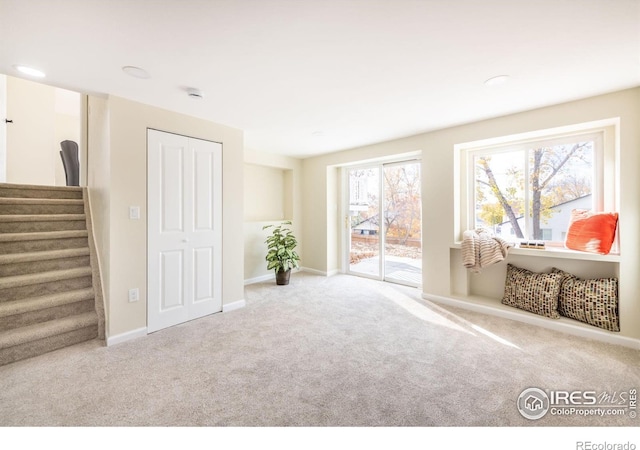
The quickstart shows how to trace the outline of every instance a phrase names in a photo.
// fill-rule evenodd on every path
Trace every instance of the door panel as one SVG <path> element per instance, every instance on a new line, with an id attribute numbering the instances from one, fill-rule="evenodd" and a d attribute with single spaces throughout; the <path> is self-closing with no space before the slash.
<path id="1" fill-rule="evenodd" d="M 184 162 L 186 148 L 182 146 L 171 146 L 168 145 L 160 147 L 161 156 L 160 163 L 161 178 L 158 181 L 162 192 L 159 205 L 161 209 L 162 219 L 162 232 L 180 231 L 184 231 L 184 222 L 183 217 L 184 205 L 183 203 L 185 194 L 183 188 L 184 180 L 183 182 Z"/>
<path id="2" fill-rule="evenodd" d="M 194 171 L 195 177 L 194 181 L 195 197 L 195 230 L 213 230 L 213 209 L 214 187 L 213 180 L 215 171 L 214 156 L 210 150 L 194 147 Z"/>
<path id="3" fill-rule="evenodd" d="M 216 143 L 150 130 L 148 136 L 148 330 L 151 332 L 222 310 L 221 289 L 221 183 L 222 177 L 221 158 L 222 146 Z"/>
<path id="4" fill-rule="evenodd" d="M 213 297 L 213 283 L 210 275 L 213 270 L 213 248 L 199 248 L 194 250 L 194 302 L 205 301 Z"/>
<path id="5" fill-rule="evenodd" d="M 404 162 L 403 163 L 387 164 L 383 166 L 383 188 L 384 196 L 383 205 L 385 221 L 384 279 L 390 281 L 403 284 L 420 285 L 422 281 L 421 226 L 421 193 L 420 162 Z"/>
<path id="6" fill-rule="evenodd" d="M 350 223 L 349 256 L 349 271 L 357 274 L 376 278 L 380 278 L 380 211 L 379 202 L 380 178 L 378 168 L 349 169 L 349 219 Z"/>
<path id="7" fill-rule="evenodd" d="M 184 306 L 183 286 L 184 258 L 184 251 L 168 251 L 166 252 L 161 252 L 161 263 L 159 276 L 159 280 L 161 288 L 160 293 L 161 300 L 160 307 L 161 312 Z"/>

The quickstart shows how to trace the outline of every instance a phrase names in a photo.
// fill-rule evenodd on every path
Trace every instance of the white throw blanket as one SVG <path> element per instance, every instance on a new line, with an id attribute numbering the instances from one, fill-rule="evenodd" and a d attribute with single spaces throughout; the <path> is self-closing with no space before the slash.
<path id="1" fill-rule="evenodd" d="M 481 229 L 475 230 L 468 230 L 463 233 L 462 251 L 463 265 L 468 268 L 473 272 L 480 273 L 482 268 L 501 261 L 505 259 L 509 249 L 512 245 L 500 238 L 494 236 L 486 230 Z"/>

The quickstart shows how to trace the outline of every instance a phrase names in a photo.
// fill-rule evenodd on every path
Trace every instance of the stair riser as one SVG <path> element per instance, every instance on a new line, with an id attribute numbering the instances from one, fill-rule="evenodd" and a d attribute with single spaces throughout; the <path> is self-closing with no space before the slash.
<path id="1" fill-rule="evenodd" d="M 68 291 L 87 288 L 92 286 L 91 276 L 82 277 L 56 281 L 52 282 L 32 285 L 9 288 L 0 290 L 0 302 L 19 300 L 25 298 L 36 297 Z"/>
<path id="2" fill-rule="evenodd" d="M 0 264 L 0 277 L 38 273 L 43 272 L 89 266 L 90 264 L 89 256 L 80 256 L 78 257 L 62 258 L 49 260 L 7 264 Z"/>
<path id="3" fill-rule="evenodd" d="M 31 252 L 77 248 L 86 247 L 88 246 L 88 240 L 85 236 L 84 238 L 47 239 L 43 240 L 23 241 L 0 242 L 0 254 L 9 254 L 27 252 Z"/>
<path id="4" fill-rule="evenodd" d="M 94 299 L 90 299 L 84 301 L 43 309 L 36 311 L 4 317 L 0 317 L 0 332 L 44 322 L 86 312 L 95 311 L 95 306 Z"/>
<path id="5" fill-rule="evenodd" d="M 11 198 L 42 198 L 65 199 L 82 199 L 82 190 L 78 189 L 23 189 L 11 187 L 4 184 L 0 184 L 0 197 Z"/>
<path id="6" fill-rule="evenodd" d="M 53 351 L 62 348 L 96 338 L 98 334 L 98 324 L 92 326 L 44 339 L 15 346 L 0 350 L 0 366 Z"/>
<path id="7" fill-rule="evenodd" d="M 53 204 L 2 204 L 2 214 L 60 214 L 84 214 L 84 204 L 74 204 L 70 205 L 60 204 L 61 205 Z"/>
<path id="8" fill-rule="evenodd" d="M 15 233 L 38 232 L 58 231 L 77 230 L 86 230 L 86 222 L 82 220 L 77 221 L 42 221 L 32 222 L 0 222 L 0 233 Z"/>

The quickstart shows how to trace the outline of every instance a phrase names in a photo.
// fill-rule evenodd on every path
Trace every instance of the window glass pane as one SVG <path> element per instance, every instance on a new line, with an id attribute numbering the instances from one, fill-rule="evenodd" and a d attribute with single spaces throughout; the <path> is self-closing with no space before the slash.
<path id="1" fill-rule="evenodd" d="M 476 154 L 473 159 L 475 180 L 475 227 L 490 229 L 498 236 L 506 238 L 523 238 L 525 195 L 524 191 L 525 155 L 523 149 L 504 152 L 494 153 Z"/>
<path id="2" fill-rule="evenodd" d="M 401 164 L 391 164 L 383 166 L 383 208 L 385 242 L 384 265 L 384 279 L 414 285 L 420 285 L 422 281 L 421 272 L 421 232 L 422 228 L 421 209 L 421 191 L 420 162 L 408 162 Z"/>
<path id="3" fill-rule="evenodd" d="M 592 209 L 594 141 L 585 141 L 566 144 L 535 147 L 529 150 L 529 180 L 530 198 L 528 207 L 529 211 L 530 224 L 527 228 L 528 239 L 558 241 L 562 241 L 562 233 L 567 230 L 572 209 Z"/>
<path id="4" fill-rule="evenodd" d="M 374 276 L 380 276 L 379 251 L 379 233 L 380 229 L 379 200 L 379 168 L 373 169 L 350 169 L 349 174 L 349 211 L 351 232 L 350 239 L 350 262 L 349 271 Z"/>

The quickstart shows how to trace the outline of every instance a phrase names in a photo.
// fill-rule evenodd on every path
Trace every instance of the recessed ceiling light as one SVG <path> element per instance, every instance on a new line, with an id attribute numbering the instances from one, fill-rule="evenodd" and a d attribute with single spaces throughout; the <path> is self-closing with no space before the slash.
<path id="1" fill-rule="evenodd" d="M 26 75 L 34 77 L 41 78 L 45 77 L 45 73 L 44 72 L 34 68 L 26 66 L 20 65 L 14 65 L 13 67 L 18 71 Z"/>
<path id="2" fill-rule="evenodd" d="M 483 83 L 487 86 L 498 86 L 503 84 L 507 82 L 510 77 L 508 76 L 510 75 L 500 75 L 488 79 Z"/>
<path id="3" fill-rule="evenodd" d="M 204 96 L 203 92 L 198 89 L 194 88 L 188 88 L 187 91 L 188 96 L 191 98 L 198 99 L 202 99 Z"/>
<path id="4" fill-rule="evenodd" d="M 143 69 L 138 67 L 132 66 L 125 66 L 123 67 L 122 68 L 123 72 L 131 76 L 142 79 L 149 79 L 150 77 L 149 73 Z"/>

